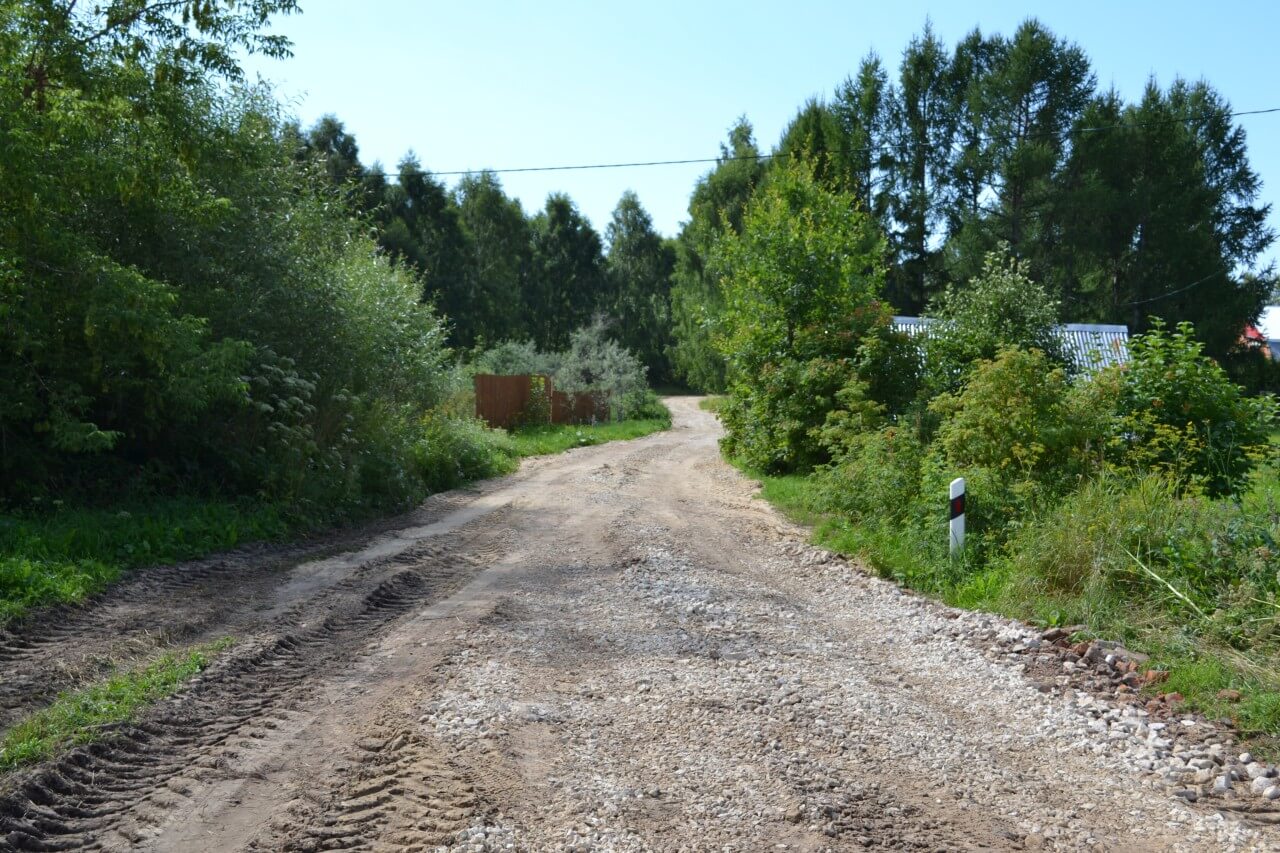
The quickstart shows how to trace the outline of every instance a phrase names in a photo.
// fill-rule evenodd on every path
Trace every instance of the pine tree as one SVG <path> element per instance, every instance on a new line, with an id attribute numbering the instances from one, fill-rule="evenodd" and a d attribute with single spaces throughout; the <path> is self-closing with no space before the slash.
<path id="1" fill-rule="evenodd" d="M 675 264 L 674 247 L 653 229 L 652 220 L 633 191 L 626 191 L 620 199 L 605 233 L 608 246 L 607 265 L 612 301 L 606 310 L 613 321 L 612 337 L 640 358 L 651 382 L 667 382 L 672 377 L 667 352 L 671 336 L 670 298 L 671 276 Z"/>
<path id="2" fill-rule="evenodd" d="M 464 232 L 457 206 L 444 184 L 423 169 L 415 155 L 411 152 L 400 161 L 397 182 L 387 186 L 383 205 L 379 211 L 381 229 L 378 241 L 392 257 L 414 268 L 424 280 L 424 298 L 432 300 L 451 321 L 451 340 L 455 345 L 470 346 L 481 331 L 477 326 L 475 304 L 470 286 L 469 261 L 473 255 Z"/>
<path id="3" fill-rule="evenodd" d="M 565 347 L 572 331 L 587 323 L 608 301 L 601 238 L 567 195 L 554 193 L 548 197 L 545 207 L 532 221 L 531 264 L 525 290 L 525 311 L 530 320 L 532 338 L 541 350 L 559 350 Z"/>
<path id="4" fill-rule="evenodd" d="M 494 173 L 485 172 L 463 177 L 456 190 L 457 204 L 471 257 L 468 266 L 469 287 L 477 315 L 474 322 L 476 337 L 490 343 L 523 337 L 530 333 L 529 319 L 521 309 L 522 291 L 530 263 L 530 230 L 528 221 L 518 200 L 508 198 Z"/>
<path id="5" fill-rule="evenodd" d="M 1244 324 L 1257 317 L 1275 277 L 1272 270 L 1238 277 L 1276 238 L 1265 222 L 1268 206 L 1255 204 L 1261 183 L 1246 161 L 1244 132 L 1230 120 L 1230 106 L 1206 84 L 1175 81 L 1166 94 L 1151 81 L 1138 104 L 1124 108 L 1114 93 L 1097 98 L 1081 119 L 1081 126 L 1117 129 L 1079 135 L 1058 188 L 1056 206 L 1062 238 L 1061 250 L 1049 260 L 1063 294 L 1093 317 L 1129 325 L 1132 332 L 1148 329 L 1150 317 L 1161 317 L 1170 325 L 1189 319 L 1211 353 L 1221 357 L 1233 347 Z"/>
<path id="6" fill-rule="evenodd" d="M 850 174 L 844 183 L 861 203 L 864 210 L 884 227 L 887 221 L 890 198 L 888 186 L 892 156 L 888 149 L 890 122 L 889 111 L 891 92 L 888 76 L 879 57 L 872 52 L 861 63 L 857 75 L 846 79 L 837 90 L 831 110 L 847 140 L 845 162 Z"/>
<path id="7" fill-rule="evenodd" d="M 890 276 L 887 291 L 893 306 L 906 313 L 918 313 L 941 284 L 938 278 L 938 254 L 931 241 L 938 230 L 950 175 L 950 151 L 955 122 L 950 82 L 950 61 L 944 46 L 937 38 L 928 22 L 922 36 L 913 39 L 903 55 L 899 85 L 891 98 L 892 144 L 893 227 L 891 233 L 897 266 Z"/>
<path id="8" fill-rule="evenodd" d="M 746 206 L 765 171 L 750 123 L 742 116 L 730 130 L 728 144 L 721 144 L 721 156 L 715 168 L 699 180 L 690 199 L 688 220 L 684 225 L 676 243 L 676 262 L 671 293 L 674 343 L 669 354 L 676 374 L 693 388 L 708 391 L 723 390 L 725 380 L 724 361 L 711 343 L 723 300 L 719 284 L 706 270 L 706 260 L 717 237 L 727 228 L 740 233 Z"/>

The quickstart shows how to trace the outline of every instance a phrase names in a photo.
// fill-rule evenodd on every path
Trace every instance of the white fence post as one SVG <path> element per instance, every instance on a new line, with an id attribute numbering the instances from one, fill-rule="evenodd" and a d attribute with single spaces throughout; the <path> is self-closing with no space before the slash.
<path id="1" fill-rule="evenodd" d="M 950 483 L 949 496 L 949 514 L 950 518 L 949 531 L 949 551 L 953 557 L 963 549 L 965 534 L 965 502 L 966 486 L 964 478 L 956 478 Z"/>

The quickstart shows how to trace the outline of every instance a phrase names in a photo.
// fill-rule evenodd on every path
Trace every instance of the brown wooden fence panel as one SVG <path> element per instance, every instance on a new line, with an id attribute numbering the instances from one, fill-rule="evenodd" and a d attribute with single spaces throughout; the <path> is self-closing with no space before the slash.
<path id="1" fill-rule="evenodd" d="M 473 379 L 475 392 L 475 412 L 477 417 L 483 419 L 489 426 L 497 428 L 511 428 L 525 412 L 531 396 L 532 375 L 502 375 L 476 374 Z M 546 393 L 551 394 L 553 390 L 550 377 L 544 377 Z M 551 410 L 552 406 L 548 404 L 547 411 Z"/>
<path id="2" fill-rule="evenodd" d="M 504 375 L 476 374 L 473 379 L 475 394 L 475 414 L 491 427 L 510 428 L 520 422 L 526 413 L 532 393 L 532 382 L 536 375 Z M 595 395 L 583 393 L 573 394 L 555 391 L 550 376 L 541 376 L 549 399 L 546 409 L 550 422 L 558 424 L 583 424 L 609 420 L 609 407 L 607 399 L 598 399 Z"/>
<path id="3" fill-rule="evenodd" d="M 589 393 L 568 394 L 560 391 L 554 391 L 552 398 L 552 422 L 559 424 L 584 424 L 609 420 L 609 406 L 606 400 L 602 400 Z"/>

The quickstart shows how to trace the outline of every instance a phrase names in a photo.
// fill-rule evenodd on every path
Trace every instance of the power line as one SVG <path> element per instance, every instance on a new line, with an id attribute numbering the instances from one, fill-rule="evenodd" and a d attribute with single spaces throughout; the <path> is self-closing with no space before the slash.
<path id="1" fill-rule="evenodd" d="M 1219 276 L 1230 274 L 1230 267 L 1222 267 L 1191 283 L 1173 290 L 1148 298 L 1117 304 L 1117 308 L 1135 307 L 1159 301 L 1179 295 L 1211 280 Z M 1071 294 L 1064 294 L 1065 298 L 1075 302 L 1085 303 L 1089 300 L 1082 299 Z"/>
<path id="2" fill-rule="evenodd" d="M 436 176 L 461 176 L 484 173 L 500 174 L 608 169 L 713 163 L 741 160 L 763 160 L 786 155 L 764 154 L 755 155 L 634 162 L 571 165 L 528 167 L 474 169 L 441 171 L 425 170 L 422 173 Z M 365 176 L 400 177 L 400 172 L 365 172 Z"/>
<path id="3" fill-rule="evenodd" d="M 1220 275 L 1226 274 L 1228 272 L 1227 268 L 1222 268 L 1214 271 L 1206 276 L 1178 289 L 1169 292 L 1145 299 L 1128 302 L 1121 305 L 1118 307 L 1134 307 L 1158 301 L 1181 294 Z"/>
<path id="4" fill-rule="evenodd" d="M 789 156 L 784 152 L 700 158 L 589 164 L 454 170 L 441 171 L 423 170 L 424 174 L 439 176 L 462 176 L 481 173 L 503 174 L 595 170 L 716 163 L 739 161 L 759 161 Z M 1128 128 L 1141 128 L 1193 122 L 1213 118 L 1233 118 L 1280 113 L 1280 107 L 1242 111 L 1223 114 L 1211 113 L 1136 124 L 1115 124 L 1027 134 L 1020 137 L 1013 135 L 989 135 L 976 138 L 977 143 L 989 143 L 1003 140 L 1063 137 L 1075 134 L 1082 135 Z M 904 145 L 885 143 L 853 149 L 851 153 L 870 153 L 880 151 L 938 147 L 939 143 L 922 142 Z M 375 172 L 364 172 L 364 176 L 399 177 L 399 172 L 379 171 Z"/>

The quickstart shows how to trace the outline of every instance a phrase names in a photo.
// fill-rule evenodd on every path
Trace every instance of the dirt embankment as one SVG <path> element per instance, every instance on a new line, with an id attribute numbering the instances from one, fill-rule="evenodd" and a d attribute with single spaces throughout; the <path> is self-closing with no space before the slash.
<path id="1" fill-rule="evenodd" d="M 0 797 L 0 846 L 15 849 L 285 850 L 356 849 L 556 850 L 1135 849 L 1274 849 L 1280 842 L 1264 811 L 1242 820 L 1178 798 L 1140 765 L 1142 745 L 1121 736 L 1137 717 L 1067 685 L 1045 693 L 1017 654 L 1029 635 L 1015 624 L 932 605 L 803 544 L 803 535 L 752 497 L 753 487 L 717 457 L 718 425 L 690 399 L 675 399 L 676 427 L 668 433 L 532 461 L 515 476 L 441 497 L 401 520 L 304 548 L 246 551 L 222 559 L 143 572 L 86 610 L 66 610 L 0 640 L 0 711 L 9 721 L 112 660 L 232 633 L 241 641 L 184 693 L 152 710 L 143 722 L 6 782 Z"/>

